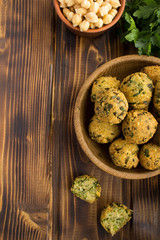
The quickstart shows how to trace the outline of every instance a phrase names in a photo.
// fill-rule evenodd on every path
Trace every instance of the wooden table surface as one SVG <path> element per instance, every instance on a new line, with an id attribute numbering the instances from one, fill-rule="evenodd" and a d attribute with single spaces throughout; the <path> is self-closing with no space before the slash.
<path id="1" fill-rule="evenodd" d="M 117 240 L 160 240 L 160 196 L 159 192 L 160 186 L 159 176 L 144 180 L 124 180 L 110 175 L 97 168 L 86 156 L 81 149 L 76 138 L 73 123 L 73 114 L 75 101 L 79 90 L 86 78 L 97 68 L 104 63 L 119 56 L 136 52 L 131 47 L 121 44 L 117 32 L 117 26 L 96 39 L 87 39 L 76 36 L 69 32 L 57 17 L 53 7 L 52 0 L 0 0 L 0 7 L 0 239 L 9 240 L 51 239 L 58 240 L 108 240 L 113 238 L 102 227 L 99 222 L 100 213 L 106 203 L 113 201 L 125 204 L 134 211 L 133 220 L 124 227 L 113 239 Z M 82 174 L 94 175 L 98 179 L 102 187 L 102 198 L 94 204 L 88 204 L 74 197 L 70 191 L 71 184 L 74 178 Z"/>

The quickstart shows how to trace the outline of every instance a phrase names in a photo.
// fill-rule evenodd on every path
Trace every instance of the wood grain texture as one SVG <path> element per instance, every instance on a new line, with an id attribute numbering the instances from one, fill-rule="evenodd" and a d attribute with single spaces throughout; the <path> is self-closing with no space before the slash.
<path id="1" fill-rule="evenodd" d="M 100 37 L 93 39 L 85 39 L 74 35 L 67 30 L 55 14 L 55 38 L 54 47 L 53 80 L 52 118 L 53 136 L 52 151 L 54 152 L 53 163 L 53 207 L 54 211 L 53 218 L 53 239 L 62 240 L 108 240 L 113 238 L 101 227 L 99 220 L 101 211 L 106 204 L 113 201 L 125 204 L 134 211 L 133 218 L 120 232 L 115 235 L 114 240 L 148 240 L 150 239 L 159 240 L 159 231 L 158 224 L 160 216 L 159 210 L 160 206 L 159 197 L 159 177 L 155 177 L 147 180 L 124 180 L 107 174 L 96 167 L 86 156 L 81 149 L 77 141 L 74 130 L 73 121 L 73 114 L 75 101 L 80 88 L 85 80 L 94 70 L 107 61 L 120 56 L 137 52 L 128 45 L 122 45 L 117 34 L 117 28 L 113 28 Z M 74 197 L 70 190 L 71 185 L 74 178 L 83 174 L 87 174 L 97 177 L 102 187 L 102 196 L 96 203 L 92 204 L 86 203 L 79 199 Z"/>
<path id="2" fill-rule="evenodd" d="M 51 65 L 51 53 L 53 16 L 52 7 L 52 1 L 42 0 L 27 1 L 23 0 L 0 0 L 0 97 L 1 101 L 0 110 L 0 224 L 0 239 L 21 239 L 45 239 L 49 233 L 49 226 L 48 221 L 49 217 L 50 189 L 50 179 L 48 157 L 50 122 L 51 85 L 52 79 L 50 75 Z"/>

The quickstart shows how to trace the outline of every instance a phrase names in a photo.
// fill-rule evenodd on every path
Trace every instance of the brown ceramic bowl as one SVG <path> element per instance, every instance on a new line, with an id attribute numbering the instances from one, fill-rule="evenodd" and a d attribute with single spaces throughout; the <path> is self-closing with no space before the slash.
<path id="1" fill-rule="evenodd" d="M 70 31 L 75 34 L 80 36 L 87 37 L 97 37 L 101 35 L 107 30 L 117 23 L 121 17 L 125 7 L 125 0 L 120 0 L 121 6 L 122 7 L 118 8 L 118 12 L 117 14 L 111 23 L 102 27 L 103 28 L 94 29 L 90 29 L 84 32 L 81 32 L 78 27 L 73 27 L 72 23 L 67 20 L 63 14 L 59 5 L 59 4 L 58 0 L 53 0 L 53 2 L 55 9 L 56 12 L 59 17 Z"/>
<path id="2" fill-rule="evenodd" d="M 129 170 L 127 169 L 118 167 L 114 165 L 110 157 L 108 152 L 109 144 L 99 144 L 93 141 L 89 136 L 88 131 L 88 127 L 90 120 L 94 114 L 93 106 L 94 106 L 90 99 L 91 91 L 91 87 L 94 80 L 101 76 L 108 75 L 112 76 L 117 77 L 117 79 L 121 80 L 128 75 L 132 73 L 140 71 L 144 66 L 155 65 L 160 65 L 160 59 L 155 57 L 142 56 L 134 55 L 129 55 L 127 56 L 119 57 L 104 64 L 93 72 L 84 83 L 82 87 L 79 92 L 76 102 L 74 112 L 74 124 L 77 138 L 83 150 L 91 161 L 101 169 L 106 172 L 110 174 L 121 178 L 132 179 L 142 179 L 152 177 L 160 174 L 160 169 L 152 171 L 149 171 L 140 166 L 140 163 L 137 168 Z"/>

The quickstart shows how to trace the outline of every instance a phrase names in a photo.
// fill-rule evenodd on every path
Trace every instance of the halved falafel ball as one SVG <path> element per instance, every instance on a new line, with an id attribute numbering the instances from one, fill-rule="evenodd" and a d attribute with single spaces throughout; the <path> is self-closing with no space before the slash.
<path id="1" fill-rule="evenodd" d="M 71 190 L 72 193 L 79 198 L 89 203 L 93 203 L 94 202 L 100 197 L 101 193 L 101 187 L 97 179 L 94 177 L 86 175 L 83 175 L 76 178 L 75 179 L 72 185 Z"/>
<path id="2" fill-rule="evenodd" d="M 157 121 L 151 113 L 147 111 L 143 110 L 132 110 L 128 112 L 127 116 L 122 123 L 122 128 L 123 134 L 125 138 L 129 143 L 142 144 L 147 142 L 152 138 L 156 131 L 158 123 Z"/>
<path id="3" fill-rule="evenodd" d="M 100 220 L 101 225 L 103 226 L 105 230 L 113 236 L 120 230 L 124 227 L 125 224 L 131 220 L 133 211 L 125 206 L 126 205 L 115 203 L 111 203 L 105 208 L 104 209 L 101 213 Z"/>
<path id="4" fill-rule="evenodd" d="M 143 109 L 147 110 L 151 99 L 154 86 L 152 80 L 144 73 L 138 72 L 130 75 L 123 79 L 122 83 L 120 85 L 120 89 L 124 94 L 126 97 L 130 107 L 133 109 Z"/>

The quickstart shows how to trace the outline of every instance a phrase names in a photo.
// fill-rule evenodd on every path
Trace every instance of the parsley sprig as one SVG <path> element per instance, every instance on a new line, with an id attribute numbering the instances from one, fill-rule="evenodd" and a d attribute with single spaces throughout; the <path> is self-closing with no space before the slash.
<path id="1" fill-rule="evenodd" d="M 154 55 L 160 57 L 160 0 L 132 0 L 128 2 L 127 1 L 124 13 L 122 17 L 122 30 L 123 34 L 122 36 L 122 40 L 125 41 L 133 42 L 135 47 L 139 49 L 138 50 L 139 55 L 143 54 L 148 55 Z"/>

